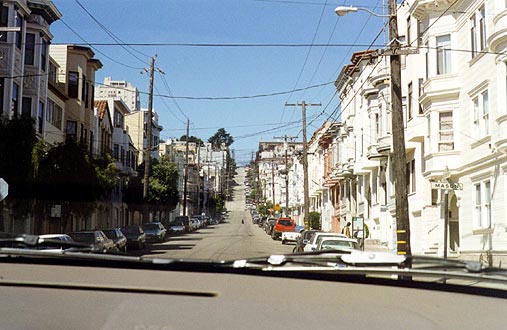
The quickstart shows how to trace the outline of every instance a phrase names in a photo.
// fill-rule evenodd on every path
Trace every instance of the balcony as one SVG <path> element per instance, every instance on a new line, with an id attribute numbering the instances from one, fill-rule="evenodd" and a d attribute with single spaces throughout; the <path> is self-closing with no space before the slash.
<path id="1" fill-rule="evenodd" d="M 436 6 L 440 12 L 440 10 L 444 11 L 448 9 L 450 5 L 456 1 L 450 0 L 417 0 L 412 3 L 409 11 L 416 19 L 421 20 L 424 15 L 427 11 L 435 11 Z"/>
<path id="2" fill-rule="evenodd" d="M 437 75 L 430 78 L 425 81 L 424 86 L 424 93 L 419 100 L 422 105 L 426 105 L 436 102 L 434 101 L 454 100 L 458 99 L 462 83 L 459 79 L 459 74 L 446 74 L 444 75 Z"/>
<path id="3" fill-rule="evenodd" d="M 495 147 L 499 152 L 503 153 L 507 153 L 507 115 L 504 115 L 497 118 L 496 121 L 498 125 L 497 133 L 495 134 L 494 141 L 492 141 Z"/>
<path id="4" fill-rule="evenodd" d="M 505 44 L 507 40 L 507 9 L 504 9 L 495 15 L 493 19 L 493 27 L 492 32 L 487 41 L 489 49 L 493 52 L 501 52 L 505 51 Z"/>
<path id="5" fill-rule="evenodd" d="M 368 148 L 366 156 L 368 160 L 373 160 L 371 161 L 382 159 L 380 158 L 385 158 L 385 155 L 382 154 L 378 152 L 377 148 L 378 146 L 378 144 L 372 144 L 368 146 Z"/>
<path id="6" fill-rule="evenodd" d="M 388 156 L 390 152 L 392 152 L 393 149 L 392 144 L 392 135 L 388 132 L 386 135 L 379 137 L 378 142 L 376 147 L 378 154 L 382 155 L 383 157 Z"/>
<path id="7" fill-rule="evenodd" d="M 389 83 L 390 79 L 390 70 L 389 66 L 383 63 L 379 65 L 379 66 L 371 75 L 369 79 L 369 82 L 372 86 L 377 87 L 378 85 L 385 84 Z"/>

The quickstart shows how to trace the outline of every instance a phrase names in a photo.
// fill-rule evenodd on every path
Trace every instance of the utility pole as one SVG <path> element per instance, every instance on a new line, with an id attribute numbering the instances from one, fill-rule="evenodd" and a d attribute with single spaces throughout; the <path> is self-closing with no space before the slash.
<path id="1" fill-rule="evenodd" d="M 187 198 L 188 190 L 187 192 L 188 173 L 188 169 L 189 161 L 188 163 L 189 151 L 189 120 L 187 117 L 186 132 L 186 149 L 185 156 L 184 177 L 184 182 L 183 203 L 183 216 L 186 216 L 187 210 L 186 212 L 187 204 Z"/>
<path id="2" fill-rule="evenodd" d="M 286 205 L 285 216 L 289 216 L 289 186 L 288 188 L 289 182 L 289 171 L 288 166 L 289 168 L 288 157 L 288 140 L 293 141 L 296 137 L 284 135 L 285 136 L 277 137 L 273 137 L 276 139 L 283 139 L 284 141 L 285 157 L 285 171 L 286 171 L 285 175 L 285 179 L 286 199 Z"/>
<path id="3" fill-rule="evenodd" d="M 273 208 L 274 208 L 276 204 L 275 199 L 275 191 L 274 174 L 274 163 L 275 162 L 271 161 L 272 178 L 271 182 L 272 186 L 273 202 Z"/>
<path id="4" fill-rule="evenodd" d="M 395 196 L 397 231 L 397 248 L 398 254 L 411 254 L 410 237 L 410 230 L 408 208 L 407 183 L 407 174 L 405 144 L 402 103 L 401 76 L 397 20 L 397 7 L 396 0 L 389 0 L 388 4 L 389 24 L 390 56 L 391 96 L 392 131 L 393 149 L 392 162 L 395 186 Z"/>
<path id="5" fill-rule="evenodd" d="M 147 122 L 146 135 L 147 143 L 146 148 L 144 151 L 144 157 L 145 167 L 144 174 L 143 197 L 144 201 L 147 201 L 149 193 L 149 181 L 151 162 L 152 135 L 152 130 L 153 94 L 154 68 L 155 60 L 156 56 L 153 57 L 151 57 L 149 70 L 150 76 L 149 92 L 148 105 L 148 117 L 146 121 Z"/>
<path id="6" fill-rule="evenodd" d="M 309 228 L 309 189 L 308 166 L 308 151 L 306 126 L 306 107 L 321 106 L 321 103 L 315 104 L 310 103 L 308 104 L 303 100 L 302 103 L 288 104 L 286 102 L 285 106 L 302 106 L 302 122 L 303 144 L 303 161 L 304 183 L 304 221 L 305 229 L 308 230 Z"/>
<path id="7" fill-rule="evenodd" d="M 200 205 L 200 187 L 201 183 L 200 176 L 200 146 L 197 142 L 197 168 L 198 174 L 197 179 L 197 214 L 201 214 Z"/>

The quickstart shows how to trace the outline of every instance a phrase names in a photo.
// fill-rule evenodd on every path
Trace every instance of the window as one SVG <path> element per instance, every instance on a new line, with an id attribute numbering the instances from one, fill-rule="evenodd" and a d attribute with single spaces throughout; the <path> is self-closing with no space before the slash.
<path id="1" fill-rule="evenodd" d="M 56 83 L 58 79 L 57 78 L 57 69 L 55 65 L 51 62 L 49 64 L 49 74 L 48 76 L 49 80 L 55 83 Z"/>
<path id="2" fill-rule="evenodd" d="M 22 41 L 22 37 L 23 33 L 22 29 L 23 23 L 23 19 L 20 13 L 18 11 L 16 14 L 15 20 L 16 18 L 16 27 L 17 27 L 21 30 L 17 31 L 16 32 L 16 45 L 18 49 L 21 49 Z"/>
<path id="3" fill-rule="evenodd" d="M 31 116 L 31 109 L 32 99 L 29 97 L 23 97 L 22 99 L 22 103 L 21 116 L 23 117 L 30 118 Z"/>
<path id="4" fill-rule="evenodd" d="M 447 151 L 454 150 L 453 133 L 453 121 L 452 112 L 451 111 L 447 112 L 443 112 L 439 113 L 439 131 L 438 150 L 439 152 L 443 151 Z"/>
<path id="5" fill-rule="evenodd" d="M 45 71 L 46 69 L 47 51 L 47 43 L 46 41 L 42 39 L 41 42 L 40 46 L 41 48 L 41 61 L 40 66 L 42 71 Z"/>
<path id="6" fill-rule="evenodd" d="M 4 6 L 0 6 L 0 27 L 8 27 L 8 20 L 9 8 Z M 6 42 L 7 40 L 7 32 L 0 32 L 0 41 Z"/>
<path id="7" fill-rule="evenodd" d="M 413 93 L 413 86 L 411 81 L 408 85 L 408 120 L 411 120 L 412 118 L 412 111 Z"/>
<path id="8" fill-rule="evenodd" d="M 41 133 L 43 132 L 44 113 L 44 104 L 41 102 L 39 102 L 38 113 L 37 120 L 38 128 L 38 132 Z"/>
<path id="9" fill-rule="evenodd" d="M 13 83 L 12 94 L 12 109 L 11 109 L 15 117 L 17 117 L 18 113 L 18 107 L 19 89 L 19 85 L 15 83 Z"/>
<path id="10" fill-rule="evenodd" d="M 422 37 L 422 33 L 424 30 L 423 26 L 423 22 L 418 20 L 417 23 L 417 45 L 418 47 L 422 45 L 423 44 Z"/>
<path id="11" fill-rule="evenodd" d="M 120 111 L 116 110 L 114 112 L 114 126 L 118 128 L 123 128 L 123 116 Z"/>
<path id="12" fill-rule="evenodd" d="M 5 78 L 1 77 L 0 78 L 0 114 L 3 114 L 4 112 L 4 96 L 5 82 Z"/>
<path id="13" fill-rule="evenodd" d="M 471 53 L 473 59 L 478 53 L 486 48 L 486 35 L 485 8 L 483 5 L 470 19 L 470 35 Z"/>
<path id="14" fill-rule="evenodd" d="M 486 89 L 486 91 L 482 93 L 482 120 L 484 129 L 484 133 L 485 135 L 489 135 L 489 99 L 488 92 Z"/>
<path id="15" fill-rule="evenodd" d="M 436 37 L 437 45 L 437 75 L 443 74 L 447 74 L 451 73 L 451 53 L 450 49 L 451 45 L 451 35 L 444 35 Z"/>
<path id="16" fill-rule="evenodd" d="M 415 163 L 415 158 L 407 163 L 407 193 L 412 193 L 416 191 L 416 182 Z"/>
<path id="17" fill-rule="evenodd" d="M 89 106 L 89 88 L 90 86 L 88 82 L 86 82 L 85 85 L 85 98 L 84 96 L 85 102 L 85 108 L 88 108 Z"/>
<path id="18" fill-rule="evenodd" d="M 475 209 L 474 214 L 474 224 L 476 228 L 491 228 L 491 185 L 489 180 L 482 182 L 474 184 L 474 189 L 475 193 L 474 200 Z"/>
<path id="19" fill-rule="evenodd" d="M 78 96 L 79 76 L 79 72 L 69 71 L 68 78 L 68 96 L 71 98 L 77 98 Z"/>
<path id="20" fill-rule="evenodd" d="M 412 45 L 411 44 L 411 19 L 410 15 L 407 19 L 407 26 L 406 41 L 408 46 Z"/>
<path id="21" fill-rule="evenodd" d="M 77 122 L 75 121 L 67 121 L 66 132 L 67 138 L 69 138 L 76 139 L 77 131 Z"/>
<path id="22" fill-rule="evenodd" d="M 84 75 L 82 75 L 81 93 L 81 100 L 84 101 L 86 100 L 86 76 Z"/>
<path id="23" fill-rule="evenodd" d="M 489 113 L 489 94 L 487 89 L 472 99 L 473 107 L 473 133 L 475 138 L 481 138 L 490 134 Z"/>
<path id="24" fill-rule="evenodd" d="M 113 156 L 118 162 L 119 158 L 119 146 L 118 144 L 114 144 L 113 149 Z"/>
<path id="25" fill-rule="evenodd" d="M 401 102 L 402 100 L 402 106 L 403 120 L 404 126 L 406 129 L 407 119 L 407 97 L 405 96 L 403 96 Z"/>
<path id="26" fill-rule="evenodd" d="M 424 85 L 423 87 L 424 82 L 423 78 L 419 78 L 418 81 L 418 98 L 419 96 L 418 104 L 419 114 L 423 114 L 424 110 L 420 102 L 420 99 L 421 97 L 424 93 Z"/>
<path id="27" fill-rule="evenodd" d="M 59 129 L 61 129 L 63 113 L 63 109 L 57 104 L 52 101 L 52 100 L 48 99 L 46 110 L 46 120 L 54 126 Z"/>
<path id="28" fill-rule="evenodd" d="M 27 33 L 25 37 L 26 38 L 25 45 L 25 53 L 24 64 L 27 65 L 34 65 L 35 45 L 35 34 L 31 33 Z"/>

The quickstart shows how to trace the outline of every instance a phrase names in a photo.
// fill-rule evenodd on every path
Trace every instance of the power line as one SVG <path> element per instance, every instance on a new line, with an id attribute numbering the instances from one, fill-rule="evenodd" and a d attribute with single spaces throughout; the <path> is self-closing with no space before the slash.
<path id="1" fill-rule="evenodd" d="M 74 0 L 79 7 L 83 9 L 99 27 L 101 27 L 113 40 L 117 42 L 124 43 L 122 40 L 113 33 L 106 27 L 97 19 L 94 16 L 90 11 L 85 8 L 79 0 Z M 145 65 L 149 65 L 150 64 L 146 62 L 140 58 L 132 52 L 126 47 L 128 47 L 142 55 L 147 57 L 150 58 L 150 56 L 139 51 L 130 46 L 122 46 L 122 48 Z"/>
<path id="2" fill-rule="evenodd" d="M 138 70 L 142 70 L 145 68 L 136 67 L 120 62 L 113 58 L 109 56 L 95 47 L 92 47 L 97 44 L 93 44 L 88 42 L 76 31 L 62 19 L 60 17 L 60 21 L 70 30 L 84 42 L 84 44 L 78 43 L 71 43 L 69 44 L 80 46 L 78 45 L 84 46 L 88 46 L 113 62 L 128 68 Z M 53 45 L 67 45 L 70 43 L 53 43 Z"/>
<path id="3" fill-rule="evenodd" d="M 240 48 L 245 47 L 256 48 L 289 48 L 314 47 L 365 47 L 368 45 L 340 43 L 325 44 L 291 43 L 155 43 L 157 42 L 149 43 L 119 43 L 98 42 L 90 43 L 86 42 L 84 43 L 71 43 L 75 45 L 112 46 L 128 46 L 151 47 L 221 47 Z M 54 42 L 53 45 L 60 45 L 69 44 L 69 42 Z M 376 45 L 380 47 L 384 45 Z"/>

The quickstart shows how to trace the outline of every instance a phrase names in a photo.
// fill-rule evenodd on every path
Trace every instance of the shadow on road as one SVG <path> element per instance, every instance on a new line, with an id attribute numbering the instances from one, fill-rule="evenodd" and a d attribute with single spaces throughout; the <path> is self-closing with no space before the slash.
<path id="1" fill-rule="evenodd" d="M 142 256 L 158 254 L 162 254 L 167 251 L 174 250 L 188 250 L 193 248 L 196 244 L 156 244 L 154 245 L 147 245 L 146 249 L 138 250 L 131 250 L 127 251 L 127 256 Z"/>

